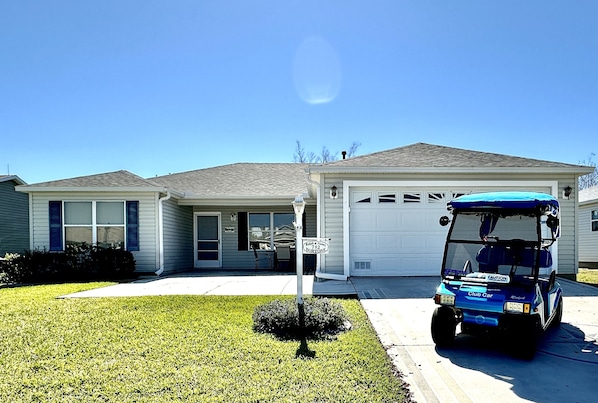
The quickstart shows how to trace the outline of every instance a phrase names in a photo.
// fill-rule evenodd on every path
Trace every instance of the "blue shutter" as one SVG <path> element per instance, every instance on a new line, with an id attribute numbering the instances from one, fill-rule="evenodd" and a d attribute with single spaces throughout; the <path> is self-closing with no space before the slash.
<path id="1" fill-rule="evenodd" d="M 139 240 L 139 201 L 126 201 L 126 243 L 128 251 L 140 251 Z"/>
<path id="2" fill-rule="evenodd" d="M 62 230 L 62 201 L 49 201 L 49 221 L 50 251 L 63 251 Z"/>

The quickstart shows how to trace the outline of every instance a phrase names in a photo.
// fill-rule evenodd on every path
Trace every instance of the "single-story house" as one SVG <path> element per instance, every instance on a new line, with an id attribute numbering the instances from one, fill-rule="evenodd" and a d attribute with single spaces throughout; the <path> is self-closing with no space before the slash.
<path id="1" fill-rule="evenodd" d="M 29 199 L 26 194 L 15 191 L 15 187 L 27 184 L 16 175 L 0 175 L 0 257 L 4 257 L 6 253 L 21 253 L 29 249 L 30 245 L 29 236 Z"/>
<path id="2" fill-rule="evenodd" d="M 344 279 L 350 276 L 400 276 L 437 275 L 439 271 L 447 228 L 438 224 L 439 217 L 447 214 L 446 202 L 460 194 L 500 190 L 520 190 L 541 191 L 557 196 L 561 204 L 562 236 L 553 249 L 556 270 L 561 276 L 574 277 L 577 272 L 577 178 L 592 171 L 589 167 L 418 143 L 389 150 L 325 164 L 267 163 L 239 163 L 145 179 L 126 171 L 122 171 L 21 186 L 16 189 L 29 194 L 31 210 L 31 248 L 62 250 L 69 241 L 123 246 L 134 254 L 139 272 L 166 273 L 181 270 L 260 268 L 274 268 L 277 260 L 274 250 L 294 247 L 294 211 L 291 203 L 297 195 L 303 195 L 306 205 L 303 217 L 303 236 L 329 239 L 328 254 L 304 255 L 304 269 L 314 268 L 320 278 Z"/>
<path id="3" fill-rule="evenodd" d="M 594 186 L 579 191 L 579 263 L 580 267 L 591 268 L 598 268 L 598 186 Z"/>

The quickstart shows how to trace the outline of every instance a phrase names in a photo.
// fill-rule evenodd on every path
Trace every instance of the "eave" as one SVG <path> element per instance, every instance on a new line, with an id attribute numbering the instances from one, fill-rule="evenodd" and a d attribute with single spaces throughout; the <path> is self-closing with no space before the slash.
<path id="1" fill-rule="evenodd" d="M 309 173 L 332 174 L 405 174 L 461 174 L 474 172 L 477 174 L 483 173 L 492 174 L 568 174 L 583 175 L 588 174 L 594 171 L 594 167 L 577 166 L 565 167 L 465 167 L 364 167 L 348 166 L 346 167 L 332 166 L 309 167 Z"/>

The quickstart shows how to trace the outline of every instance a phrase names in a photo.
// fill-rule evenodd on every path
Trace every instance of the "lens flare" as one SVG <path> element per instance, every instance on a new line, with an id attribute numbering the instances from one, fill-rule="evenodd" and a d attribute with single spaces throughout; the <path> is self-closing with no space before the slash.
<path id="1" fill-rule="evenodd" d="M 333 47 L 325 40 L 318 36 L 313 36 L 304 40 L 296 51 L 293 63 L 293 77 L 295 88 L 300 97 L 306 102 L 312 104 L 322 104 L 330 102 L 334 100 L 340 92 L 342 79 L 341 64 L 337 55 Z"/>

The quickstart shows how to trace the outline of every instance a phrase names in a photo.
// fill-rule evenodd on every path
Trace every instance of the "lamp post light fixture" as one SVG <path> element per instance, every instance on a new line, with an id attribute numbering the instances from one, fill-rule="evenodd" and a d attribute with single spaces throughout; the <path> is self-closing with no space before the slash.
<path id="1" fill-rule="evenodd" d="M 303 252 L 302 229 L 303 215 L 305 207 L 305 202 L 302 196 L 298 195 L 292 203 L 295 214 L 295 220 L 294 224 L 296 231 L 296 243 L 295 241 L 296 256 L 297 289 L 297 303 L 301 313 L 303 306 L 303 286 L 302 282 L 303 270 Z"/>

